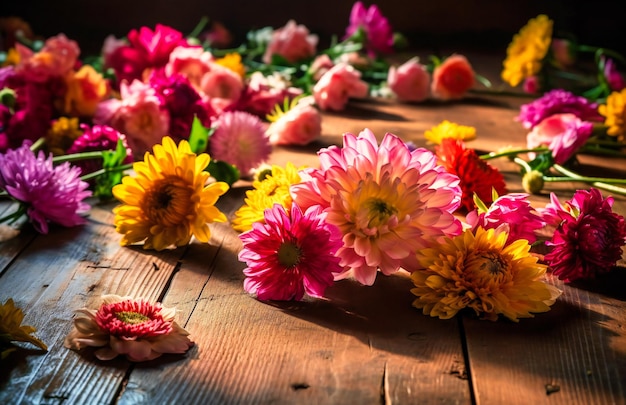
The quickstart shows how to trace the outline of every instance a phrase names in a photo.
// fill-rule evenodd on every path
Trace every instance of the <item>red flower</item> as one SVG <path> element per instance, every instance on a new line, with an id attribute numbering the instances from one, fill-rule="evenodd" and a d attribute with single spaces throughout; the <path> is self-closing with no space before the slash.
<path id="1" fill-rule="evenodd" d="M 569 282 L 577 279 L 592 278 L 597 274 L 608 273 L 622 256 L 622 247 L 626 242 L 626 224 L 623 216 L 617 214 L 612 211 L 613 197 L 603 198 L 599 190 L 592 188 L 588 190 L 578 190 L 572 199 L 566 202 L 564 207 L 554 201 L 546 207 L 551 218 L 560 218 L 561 220 L 551 240 L 545 243 L 551 247 L 551 251 L 545 256 L 545 260 L 559 279 Z"/>
<path id="2" fill-rule="evenodd" d="M 476 207 L 473 199 L 474 192 L 485 204 L 489 205 L 493 202 L 492 193 L 492 189 L 495 189 L 498 195 L 505 195 L 507 191 L 503 176 L 498 169 L 490 165 L 481 159 L 473 149 L 467 149 L 462 141 L 457 140 L 450 138 L 444 138 L 441 143 L 436 149 L 436 153 L 440 163 L 450 173 L 457 175 L 460 179 L 460 185 L 462 192 L 461 207 L 468 211 L 470 211 Z"/>

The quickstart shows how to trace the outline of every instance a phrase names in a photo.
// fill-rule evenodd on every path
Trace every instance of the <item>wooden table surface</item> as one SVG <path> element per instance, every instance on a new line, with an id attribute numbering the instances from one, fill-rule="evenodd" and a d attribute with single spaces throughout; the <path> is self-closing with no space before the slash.
<path id="1" fill-rule="evenodd" d="M 27 313 L 24 322 L 37 328 L 36 335 L 48 344 L 50 351 L 18 350 L 0 370 L 0 404 L 116 404 L 510 404 L 626 404 L 626 274 L 623 260 L 615 271 L 595 281 L 566 285 L 553 278 L 548 279 L 564 292 L 549 312 L 515 323 L 505 320 L 494 322 L 465 317 L 443 320 L 430 318 L 412 306 L 411 281 L 405 274 L 379 276 L 373 286 L 362 286 L 352 280 L 339 281 L 327 290 L 327 299 L 311 299 L 296 303 L 262 303 L 242 290 L 244 264 L 236 259 L 242 243 L 229 224 L 213 224 L 211 244 L 191 243 L 188 247 L 156 253 L 136 247 L 119 247 L 120 235 L 114 230 L 112 210 L 116 203 L 94 204 L 85 226 L 73 228 L 53 227 L 47 236 L 26 230 L 15 239 L 0 244 L 0 302 L 10 297 Z M 270 163 L 317 165 L 316 150 L 331 144 L 341 144 L 341 134 L 371 128 L 380 140 L 386 131 L 425 147 L 424 132 L 445 119 L 477 128 L 478 138 L 468 146 L 488 152 L 508 145 L 525 146 L 525 130 L 514 120 L 520 104 L 531 99 L 481 96 L 470 96 L 460 102 L 405 105 L 383 100 L 355 101 L 343 113 L 324 113 L 322 139 L 307 147 L 275 148 Z M 79 353 L 63 348 L 63 340 L 71 328 L 74 310 L 95 304 L 101 295 L 109 293 L 148 298 L 178 309 L 177 321 L 190 332 L 195 345 L 186 355 L 167 355 L 147 363 L 131 363 L 122 358 L 107 362 L 98 361 L 89 349 Z M 589 173 L 607 173 L 624 177 L 626 169 L 623 160 L 581 156 L 581 169 Z M 230 215 L 241 205 L 249 183 L 241 181 L 218 201 L 219 208 Z M 548 191 L 556 191 L 564 202 L 585 184 L 559 183 L 530 200 L 541 207 L 549 201 Z M 504 172 L 510 192 L 523 192 L 516 165 L 503 159 L 491 162 Z M 614 210 L 626 215 L 626 198 L 616 196 Z"/>

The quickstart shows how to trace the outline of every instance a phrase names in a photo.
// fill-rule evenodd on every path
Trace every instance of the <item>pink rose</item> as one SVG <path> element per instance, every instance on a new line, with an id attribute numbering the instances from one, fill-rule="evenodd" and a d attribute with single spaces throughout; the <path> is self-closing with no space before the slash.
<path id="1" fill-rule="evenodd" d="M 310 34 L 308 29 L 303 25 L 297 25 L 294 20 L 289 20 L 283 28 L 277 29 L 273 33 L 262 60 L 266 63 L 271 63 L 272 55 L 276 54 L 282 57 L 289 62 L 292 63 L 313 57 L 315 55 L 318 38 L 316 35 Z"/>
<path id="2" fill-rule="evenodd" d="M 474 86 L 475 78 L 475 74 L 470 64 L 464 55 L 452 55 L 443 61 L 440 65 L 436 66 L 433 72 L 433 79 L 431 87 L 431 91 L 434 97 L 443 100 L 459 99 L 463 97 L 467 91 Z"/>
<path id="3" fill-rule="evenodd" d="M 574 154 L 587 140 L 592 133 L 593 125 L 589 122 L 583 121 L 574 114 L 567 113 L 550 115 L 536 125 L 527 136 L 527 144 L 528 148 L 535 148 L 543 145 L 548 147 L 552 152 L 554 160 L 557 164 L 562 164 L 571 158 Z"/>
<path id="4" fill-rule="evenodd" d="M 361 76 L 360 72 L 350 65 L 343 63 L 339 63 L 325 73 L 315 85 L 313 91 L 314 97 L 317 104 L 322 110 L 331 110 L 340 111 L 344 109 L 350 97 L 351 98 L 362 98 L 367 96 L 368 92 L 368 84 L 360 79 Z"/>
<path id="5" fill-rule="evenodd" d="M 319 110 L 305 100 L 301 100 L 298 104 L 279 117 L 278 119 L 269 126 L 267 133 L 270 137 L 270 143 L 274 145 L 305 145 L 310 143 L 321 136 L 322 127 L 321 124 L 322 120 Z"/>
<path id="6" fill-rule="evenodd" d="M 429 96 L 430 86 L 430 75 L 425 66 L 419 63 L 419 58 L 414 57 L 398 67 L 392 66 L 390 67 L 387 80 L 390 88 L 399 100 L 404 101 L 423 101 Z"/>
<path id="7" fill-rule="evenodd" d="M 240 75 L 229 69 L 215 63 L 211 63 L 211 69 L 203 75 L 200 84 L 200 89 L 203 94 L 209 97 L 210 103 L 217 114 L 225 110 L 231 105 L 239 100 L 244 89 L 244 82 Z"/>

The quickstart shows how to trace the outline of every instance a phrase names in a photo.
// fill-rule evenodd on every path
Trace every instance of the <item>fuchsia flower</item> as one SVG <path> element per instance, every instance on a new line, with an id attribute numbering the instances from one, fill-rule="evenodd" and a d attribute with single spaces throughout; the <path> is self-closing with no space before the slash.
<path id="1" fill-rule="evenodd" d="M 48 233 L 48 221 L 68 227 L 79 225 L 85 223 L 85 219 L 81 215 L 87 212 L 91 207 L 82 200 L 92 195 L 86 182 L 80 180 L 80 169 L 67 162 L 54 167 L 52 161 L 52 154 L 46 158 L 41 150 L 37 156 L 29 149 L 30 142 L 26 142 L 23 146 L 14 150 L 9 150 L 4 154 L 0 154 L 0 187 L 26 208 L 26 213 L 37 231 L 44 234 Z"/>
<path id="2" fill-rule="evenodd" d="M 367 10 L 361 1 L 356 1 L 352 7 L 350 15 L 350 23 L 346 30 L 346 34 L 344 40 L 353 36 L 358 35 L 361 30 L 360 35 L 365 35 L 364 42 L 366 50 L 371 57 L 375 57 L 378 54 L 387 54 L 393 52 L 394 36 L 392 29 L 387 19 L 382 14 L 377 5 L 371 5 Z"/>
<path id="3" fill-rule="evenodd" d="M 360 79 L 361 75 L 360 72 L 350 65 L 343 63 L 339 63 L 324 73 L 313 89 L 313 94 L 316 102 L 319 107 L 324 110 L 331 110 L 340 111 L 344 109 L 350 97 L 351 98 L 363 98 L 367 96 L 368 92 L 368 84 Z"/>
<path id="4" fill-rule="evenodd" d="M 212 159 L 228 162 L 238 168 L 242 176 L 248 176 L 252 170 L 267 160 L 271 152 L 271 147 L 269 139 L 265 133 L 265 125 L 259 117 L 243 111 L 233 111 L 222 113 L 214 123 L 216 129 L 209 141 L 209 148 Z"/>
<path id="5" fill-rule="evenodd" d="M 459 180 L 457 176 L 447 173 L 443 167 L 438 165 L 434 154 L 423 148 L 412 150 L 398 137 L 390 133 L 386 134 L 379 147 L 375 136 L 368 128 L 357 136 L 348 133 L 343 136 L 343 148 L 333 146 L 319 151 L 320 169 L 307 169 L 301 172 L 302 182 L 291 187 L 294 202 L 304 209 L 316 205 L 321 206 L 328 215 L 326 221 L 340 228 L 344 243 L 337 253 L 341 260 L 342 271 L 336 278 L 343 278 L 353 275 L 361 284 L 371 285 L 375 280 L 378 268 L 387 276 L 402 268 L 412 272 L 417 268 L 416 251 L 426 247 L 433 239 L 460 234 L 462 228 L 461 223 L 453 214 L 460 204 L 461 191 L 458 185 Z"/>
<path id="6" fill-rule="evenodd" d="M 617 68 L 613 59 L 609 58 L 605 58 L 604 55 L 602 58 L 604 62 L 604 68 L 603 73 L 612 92 L 613 91 L 620 91 L 626 87 L 626 83 L 623 77 Z"/>
<path id="7" fill-rule="evenodd" d="M 612 211 L 613 198 L 609 196 L 605 199 L 598 189 L 590 188 L 590 190 L 577 190 L 572 199 L 561 205 L 556 196 L 552 194 L 550 203 L 541 211 L 548 224 L 557 225 L 551 240 L 545 243 L 551 250 L 545 256 L 545 260 L 555 275 L 566 282 L 582 279 L 592 278 L 599 274 L 608 273 L 622 256 L 622 248 L 626 243 L 626 224 L 624 217 Z"/>
<path id="8" fill-rule="evenodd" d="M 97 310 L 85 308 L 78 310 L 74 322 L 74 327 L 65 339 L 64 346 L 74 350 L 80 350 L 86 347 L 98 347 L 94 355 L 101 360 L 111 360 L 120 355 L 125 355 L 130 361 L 139 362 L 152 360 L 166 353 L 184 354 L 194 343 L 188 339 L 189 333 L 178 325 L 174 320 L 176 309 L 163 307 L 160 303 L 152 303 L 142 300 L 136 300 L 130 297 L 123 297 L 115 295 L 103 295 L 102 303 Z"/>
<path id="9" fill-rule="evenodd" d="M 589 101 L 585 98 L 581 96 L 577 96 L 570 92 L 560 89 L 556 89 L 545 93 L 542 97 L 521 106 L 519 115 L 515 119 L 521 122 L 525 128 L 531 129 L 538 124 L 544 119 L 554 114 L 563 113 L 570 113 L 575 115 L 583 121 L 596 121 L 600 122 L 604 119 L 598 112 L 598 105 Z"/>
<path id="10" fill-rule="evenodd" d="M 73 143 L 71 147 L 67 150 L 67 154 L 71 154 L 85 152 L 94 151 L 115 150 L 117 146 L 118 141 L 122 140 L 124 147 L 125 145 L 127 155 L 124 163 L 130 163 L 134 160 L 132 151 L 128 145 L 125 135 L 119 132 L 113 128 L 105 125 L 94 125 L 91 127 L 85 124 L 81 124 L 81 128 L 83 132 Z M 93 172 L 102 168 L 102 159 L 87 159 L 78 161 L 74 164 L 81 168 L 82 174 L 87 174 Z"/>
<path id="11" fill-rule="evenodd" d="M 341 235 L 336 227 L 325 220 L 320 206 L 311 207 L 304 212 L 294 203 L 288 212 L 281 204 L 276 204 L 270 209 L 265 210 L 264 222 L 255 222 L 252 229 L 241 234 L 240 238 L 244 244 L 238 258 L 249 266 L 243 271 L 247 278 L 243 284 L 246 291 L 257 296 L 261 300 L 301 300 L 306 292 L 309 296 L 322 297 L 327 287 L 333 284 L 334 274 L 340 271 L 339 259 L 335 254 L 341 245 Z"/>
<path id="12" fill-rule="evenodd" d="M 292 63 L 305 60 L 315 56 L 318 39 L 317 35 L 311 34 L 307 28 L 303 25 L 296 24 L 295 20 L 289 20 L 284 27 L 273 31 L 272 36 L 267 46 L 263 59 L 263 63 L 270 64 L 272 61 L 272 56 L 277 55 L 285 59 L 287 62 Z"/>
<path id="13" fill-rule="evenodd" d="M 548 116 L 532 128 L 531 132 L 527 133 L 527 148 L 532 149 L 541 146 L 547 146 L 552 152 L 555 163 L 562 164 L 568 161 L 587 140 L 592 135 L 593 123 L 583 121 L 575 115 L 570 113 L 560 113 Z"/>
<path id="14" fill-rule="evenodd" d="M 528 195 L 521 193 L 510 193 L 497 198 L 486 211 L 480 212 L 476 210 L 469 212 L 466 218 L 467 222 L 471 225 L 473 230 L 477 228 L 505 230 L 508 234 L 507 245 L 519 239 L 526 239 L 530 245 L 537 240 L 536 232 L 545 226 L 542 216 L 535 211 L 528 200 Z"/>
<path id="15" fill-rule="evenodd" d="M 424 65 L 419 62 L 419 58 L 414 57 L 398 67 L 392 66 L 390 67 L 387 80 L 390 88 L 399 100 L 404 101 L 413 101 L 417 102 L 425 100 L 429 96 L 430 90 L 430 74 Z"/>

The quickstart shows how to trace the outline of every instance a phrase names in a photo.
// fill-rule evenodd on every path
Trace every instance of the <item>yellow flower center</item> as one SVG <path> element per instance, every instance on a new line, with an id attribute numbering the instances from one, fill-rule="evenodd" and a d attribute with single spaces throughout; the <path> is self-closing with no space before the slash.
<path id="1" fill-rule="evenodd" d="M 125 311 L 115 312 L 116 318 L 126 324 L 139 324 L 150 320 L 150 318 L 140 313 L 136 312 Z"/>
<path id="2" fill-rule="evenodd" d="M 298 246 L 293 243 L 289 242 L 284 242 L 279 248 L 277 254 L 279 263 L 286 267 L 292 267 L 298 264 L 300 260 L 301 254 L 301 250 Z"/>
<path id="3" fill-rule="evenodd" d="M 511 277 L 508 275 L 509 263 L 502 255 L 495 251 L 483 251 L 479 250 L 470 253 L 467 257 L 464 264 L 466 269 L 466 280 L 476 283 L 477 287 L 485 287 L 494 282 L 499 284 Z"/>
<path id="4" fill-rule="evenodd" d="M 170 177 L 165 179 L 155 182 L 152 188 L 147 191 L 142 202 L 142 208 L 152 223 L 168 226 L 172 226 L 187 222 L 187 215 L 192 212 L 193 204 L 192 200 L 193 190 L 181 179 L 177 177 Z"/>
<path id="5" fill-rule="evenodd" d="M 397 214 L 398 210 L 393 206 L 389 204 L 385 201 L 381 199 L 377 198 L 371 198 L 365 202 L 365 207 L 369 210 L 368 220 L 369 218 L 368 225 L 370 227 L 378 227 L 387 223 L 390 217 Z"/>

